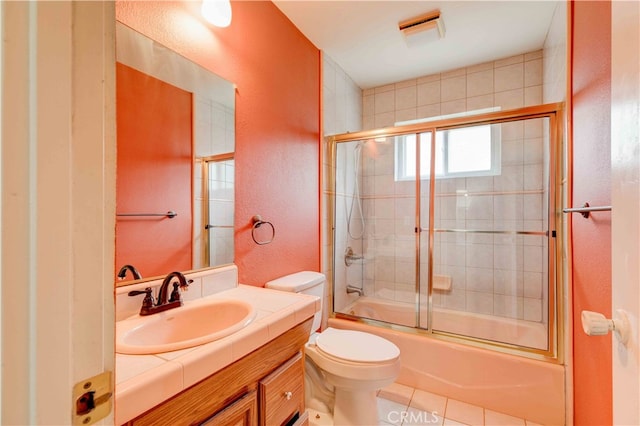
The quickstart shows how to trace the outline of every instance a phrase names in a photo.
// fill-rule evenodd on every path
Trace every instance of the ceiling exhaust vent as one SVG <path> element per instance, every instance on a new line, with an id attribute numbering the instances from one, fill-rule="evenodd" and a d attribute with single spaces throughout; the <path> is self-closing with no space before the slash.
<path id="1" fill-rule="evenodd" d="M 441 17 L 439 10 L 436 10 L 399 22 L 398 25 L 400 32 L 403 33 L 407 41 L 413 36 L 427 32 L 434 29 L 434 35 L 437 31 L 438 38 L 443 38 L 445 34 L 444 22 Z"/>

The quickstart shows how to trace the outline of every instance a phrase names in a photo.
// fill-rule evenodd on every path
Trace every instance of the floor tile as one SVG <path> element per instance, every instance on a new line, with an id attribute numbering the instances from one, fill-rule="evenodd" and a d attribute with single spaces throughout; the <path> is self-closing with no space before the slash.
<path id="1" fill-rule="evenodd" d="M 448 419 L 445 418 L 444 421 L 443 426 L 468 426 L 467 424 L 458 422 L 454 420 Z"/>
<path id="2" fill-rule="evenodd" d="M 382 398 L 402 404 L 404 404 L 408 406 L 411 400 L 414 393 L 414 388 L 405 385 L 394 383 L 380 390 L 378 397 Z"/>
<path id="3" fill-rule="evenodd" d="M 406 412 L 404 419 L 401 426 L 417 425 L 424 426 L 442 426 L 444 418 L 431 411 L 409 407 Z"/>
<path id="4" fill-rule="evenodd" d="M 414 408 L 432 412 L 440 416 L 444 416 L 447 399 L 446 397 L 422 390 L 416 389 L 413 394 L 413 396 L 409 405 Z"/>
<path id="5" fill-rule="evenodd" d="M 332 415 L 327 413 L 308 408 L 307 410 L 309 417 L 309 421 L 318 426 L 334 426 Z"/>
<path id="6" fill-rule="evenodd" d="M 457 400 L 448 399 L 445 414 L 445 419 L 453 420 L 470 425 L 483 425 L 484 421 L 483 408 Z"/>
<path id="7" fill-rule="evenodd" d="M 379 425 L 386 426 L 410 426 L 415 425 L 430 426 L 542 426 L 540 424 L 484 408 L 440 395 L 396 383 L 378 391 L 378 411 Z"/>
<path id="8" fill-rule="evenodd" d="M 524 419 L 517 418 L 509 415 L 485 409 L 485 418 L 484 416 L 485 425 L 490 426 L 525 426 L 525 422 Z"/>
<path id="9" fill-rule="evenodd" d="M 394 425 L 401 425 L 402 423 L 403 416 L 407 409 L 407 404 L 402 404 L 382 398 L 378 397 L 377 400 L 377 404 L 378 416 L 379 422 L 385 422 Z"/>

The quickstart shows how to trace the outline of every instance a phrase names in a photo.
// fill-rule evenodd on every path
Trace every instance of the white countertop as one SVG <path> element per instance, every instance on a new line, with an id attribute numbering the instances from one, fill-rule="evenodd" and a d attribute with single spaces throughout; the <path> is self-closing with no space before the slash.
<path id="1" fill-rule="evenodd" d="M 245 328 L 231 335 L 216 341 L 192 348 L 150 355 L 134 355 L 116 354 L 115 424 L 119 425 L 125 423 L 234 362 L 277 337 L 310 317 L 320 310 L 320 299 L 314 296 L 283 292 L 245 285 L 240 286 L 206 297 L 221 299 L 237 299 L 253 304 L 257 312 L 256 318 Z"/>

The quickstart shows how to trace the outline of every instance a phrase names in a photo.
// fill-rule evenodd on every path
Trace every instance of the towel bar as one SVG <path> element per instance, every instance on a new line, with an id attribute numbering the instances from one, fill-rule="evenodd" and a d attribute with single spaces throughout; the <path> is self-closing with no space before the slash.
<path id="1" fill-rule="evenodd" d="M 156 216 L 162 216 L 170 218 L 173 218 L 177 216 L 177 213 L 173 211 L 169 211 L 165 213 L 126 213 L 116 214 L 116 216 L 121 217 L 137 217 Z"/>
<path id="2" fill-rule="evenodd" d="M 613 206 L 590 206 L 588 202 L 585 202 L 582 207 L 574 208 L 564 208 L 562 213 L 579 213 L 585 218 L 589 218 L 590 212 L 601 211 L 611 211 Z"/>

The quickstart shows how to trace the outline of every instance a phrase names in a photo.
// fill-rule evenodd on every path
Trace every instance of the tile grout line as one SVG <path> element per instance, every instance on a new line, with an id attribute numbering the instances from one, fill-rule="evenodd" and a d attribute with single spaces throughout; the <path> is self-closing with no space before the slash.
<path id="1" fill-rule="evenodd" d="M 450 398 L 446 397 L 444 411 L 442 415 L 442 422 L 443 426 L 446 420 L 446 414 L 449 401 L 449 399 Z"/>
<path id="2" fill-rule="evenodd" d="M 449 405 L 449 400 L 452 399 L 441 394 L 445 399 L 444 411 L 441 416 L 442 426 L 447 419 L 446 414 Z M 487 408 L 464 402 L 467 404 L 472 405 L 481 409 L 482 411 L 482 425 L 486 426 L 487 422 Z M 407 411 L 412 407 L 412 403 L 416 394 L 417 388 L 411 386 L 411 395 L 408 402 L 406 406 Z M 527 420 L 518 418 L 518 419 L 523 421 L 525 426 L 527 426 Z M 405 418 L 398 426 L 403 426 L 406 420 Z M 461 422 L 455 420 L 449 419 L 457 423 L 462 424 Z M 382 398 L 392 402 L 394 401 L 387 398 Z M 479 425 L 471 425 L 474 426 L 481 426 Z"/>

